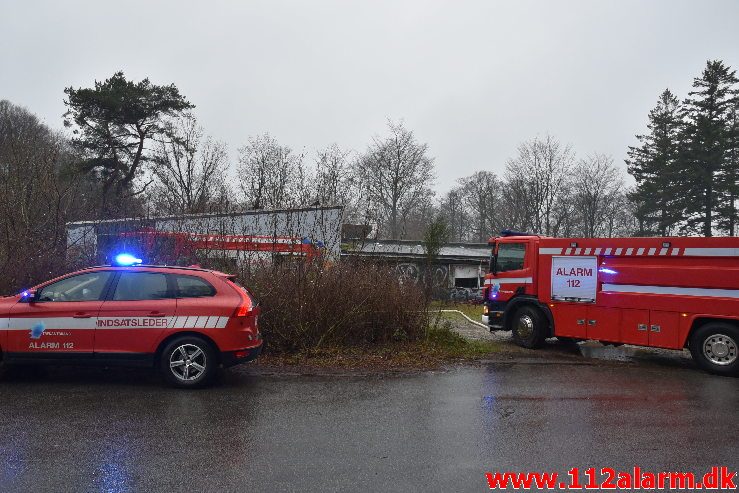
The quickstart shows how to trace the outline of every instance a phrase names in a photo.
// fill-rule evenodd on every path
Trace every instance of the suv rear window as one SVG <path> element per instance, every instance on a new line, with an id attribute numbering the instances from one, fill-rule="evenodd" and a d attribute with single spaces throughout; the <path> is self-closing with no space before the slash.
<path id="1" fill-rule="evenodd" d="M 174 275 L 176 294 L 177 298 L 184 298 L 207 297 L 214 296 L 216 292 L 215 288 L 205 280 L 198 277 L 185 275 Z"/>

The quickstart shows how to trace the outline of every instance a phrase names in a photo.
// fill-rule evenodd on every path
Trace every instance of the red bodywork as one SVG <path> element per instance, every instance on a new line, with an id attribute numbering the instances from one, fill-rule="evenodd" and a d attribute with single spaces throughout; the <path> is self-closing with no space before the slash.
<path id="1" fill-rule="evenodd" d="M 508 236 L 489 239 L 493 255 L 501 245 L 513 243 L 526 245 L 522 269 L 487 274 L 484 294 L 486 302 L 485 309 L 491 328 L 505 329 L 507 316 L 517 304 L 525 300 L 536 302 L 549 317 L 553 335 L 584 339 L 677 349 L 685 347 L 692 329 L 705 320 L 739 320 L 739 238 L 696 238 L 680 237 L 658 238 L 553 238 L 537 236 Z M 591 273 L 586 269 L 589 262 L 597 268 L 592 274 L 594 299 L 570 299 L 554 296 L 553 283 L 580 285 L 578 274 Z M 580 271 L 559 266 L 580 264 L 587 266 Z M 555 276 L 568 276 L 559 280 Z"/>
<path id="2" fill-rule="evenodd" d="M 228 275 L 221 272 L 203 269 L 152 266 L 118 267 L 105 266 L 77 271 L 36 286 L 34 291 L 61 280 L 82 274 L 110 272 L 106 286 L 98 299 L 90 301 L 30 301 L 28 296 L 17 295 L 0 299 L 0 346 L 5 362 L 24 362 L 67 360 L 130 364 L 153 364 L 158 353 L 167 341 L 178 335 L 197 335 L 211 342 L 220 355 L 221 363 L 226 366 L 254 359 L 260 353 L 263 342 L 257 324 L 260 309 L 245 289 L 235 284 Z M 118 301 L 112 298 L 120 275 L 125 272 L 166 274 L 170 288 L 175 278 L 198 278 L 211 286 L 212 290 L 205 296 L 187 296 L 170 289 L 162 299 Z"/>

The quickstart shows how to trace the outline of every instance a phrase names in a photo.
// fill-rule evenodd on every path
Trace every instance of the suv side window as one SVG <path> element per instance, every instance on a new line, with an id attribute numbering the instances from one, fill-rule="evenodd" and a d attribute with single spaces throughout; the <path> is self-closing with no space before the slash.
<path id="1" fill-rule="evenodd" d="M 176 293 L 176 297 L 181 298 L 207 297 L 214 296 L 216 292 L 215 288 L 209 283 L 203 279 L 195 276 L 181 275 L 173 275 L 175 281 Z"/>
<path id="2" fill-rule="evenodd" d="M 525 243 L 500 243 L 498 247 L 498 252 L 496 264 L 496 272 L 502 272 L 520 270 L 524 268 L 524 261 L 526 245 Z"/>
<path id="3" fill-rule="evenodd" d="M 111 275 L 111 271 L 101 271 L 71 276 L 48 285 L 40 289 L 36 296 L 36 301 L 43 302 L 52 302 L 95 301 L 101 299 L 106 285 Z"/>
<path id="4" fill-rule="evenodd" d="M 112 299 L 116 301 L 153 300 L 171 298 L 167 283 L 167 277 L 165 273 L 145 272 L 122 272 L 120 276 L 114 293 Z"/>

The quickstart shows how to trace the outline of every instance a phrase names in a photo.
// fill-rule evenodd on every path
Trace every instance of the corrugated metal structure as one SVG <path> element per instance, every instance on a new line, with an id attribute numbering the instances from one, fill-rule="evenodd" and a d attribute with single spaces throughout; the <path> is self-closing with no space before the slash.
<path id="1" fill-rule="evenodd" d="M 88 264 L 109 262 L 112 256 L 124 249 L 134 249 L 139 247 L 133 239 L 139 231 L 173 233 L 184 235 L 217 235 L 221 237 L 235 235 L 252 235 L 278 239 L 295 238 L 322 244 L 328 257 L 339 258 L 340 250 L 343 207 L 337 206 L 271 210 L 259 210 L 221 214 L 197 214 L 144 218 L 129 218 L 116 220 L 75 222 L 67 224 L 67 244 L 70 258 Z M 269 257 L 269 252 L 257 252 L 261 255 L 246 254 L 237 250 L 203 252 L 206 256 L 230 258 L 236 263 Z M 162 243 L 166 243 L 166 239 L 175 235 L 162 235 Z M 159 249 L 166 249 L 172 245 L 158 244 Z"/>
<path id="2" fill-rule="evenodd" d="M 434 263 L 434 285 L 440 288 L 479 288 L 489 267 L 490 249 L 487 244 L 453 243 L 447 243 L 442 245 Z M 427 256 L 423 245 L 420 241 L 398 240 L 367 240 L 345 247 L 342 251 L 342 257 L 370 258 L 387 263 L 395 264 L 400 276 L 412 282 L 418 282 L 423 274 L 422 265 L 426 262 Z"/>

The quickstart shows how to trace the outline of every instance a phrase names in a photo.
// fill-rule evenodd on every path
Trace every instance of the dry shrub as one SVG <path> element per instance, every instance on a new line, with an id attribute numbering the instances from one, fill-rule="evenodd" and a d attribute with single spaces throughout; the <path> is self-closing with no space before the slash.
<path id="1" fill-rule="evenodd" d="M 289 262 L 255 271 L 242 279 L 259 300 L 262 311 L 260 318 L 260 328 L 266 336 L 270 350 L 293 351 L 329 346 L 351 346 L 386 343 L 392 341 L 414 341 L 424 338 L 427 325 L 422 291 L 415 285 L 402 284 L 389 268 L 364 262 L 343 260 L 335 264 Z"/>

